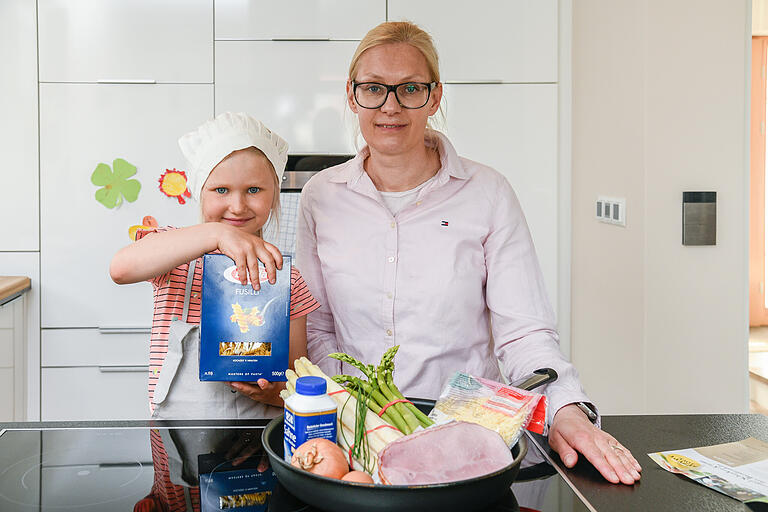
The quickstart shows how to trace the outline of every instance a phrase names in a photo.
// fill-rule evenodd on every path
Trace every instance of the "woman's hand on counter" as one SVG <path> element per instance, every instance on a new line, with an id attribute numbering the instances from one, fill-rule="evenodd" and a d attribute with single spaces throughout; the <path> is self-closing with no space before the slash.
<path id="1" fill-rule="evenodd" d="M 279 394 L 285 387 L 285 382 L 270 382 L 265 379 L 259 379 L 256 383 L 242 382 L 229 382 L 230 387 L 256 401 L 275 406 L 283 407 L 284 403 Z"/>
<path id="2" fill-rule="evenodd" d="M 632 486 L 640 477 L 641 466 L 628 450 L 612 436 L 593 425 L 575 404 L 570 404 L 557 411 L 550 429 L 549 438 L 549 443 L 552 449 L 558 453 L 566 467 L 571 468 L 575 465 L 578 459 L 578 453 L 583 454 L 586 458 L 603 476 L 607 480 L 613 483 L 623 483 Z"/>

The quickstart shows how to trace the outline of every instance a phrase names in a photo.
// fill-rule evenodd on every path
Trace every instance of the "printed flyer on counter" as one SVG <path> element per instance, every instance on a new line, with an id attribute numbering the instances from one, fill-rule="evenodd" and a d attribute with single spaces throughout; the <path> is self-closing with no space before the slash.
<path id="1" fill-rule="evenodd" d="M 675 450 L 648 454 L 659 466 L 670 472 L 683 475 L 699 483 L 745 503 L 768 503 L 768 443 L 751 437 L 741 441 L 704 447 Z"/>

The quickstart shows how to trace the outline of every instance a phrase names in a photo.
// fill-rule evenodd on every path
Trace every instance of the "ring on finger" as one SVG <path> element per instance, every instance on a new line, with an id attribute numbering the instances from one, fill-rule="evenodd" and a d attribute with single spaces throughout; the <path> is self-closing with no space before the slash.
<path id="1" fill-rule="evenodd" d="M 624 450 L 619 446 L 615 444 L 613 444 L 609 446 L 615 451 L 623 454 L 624 452 Z"/>

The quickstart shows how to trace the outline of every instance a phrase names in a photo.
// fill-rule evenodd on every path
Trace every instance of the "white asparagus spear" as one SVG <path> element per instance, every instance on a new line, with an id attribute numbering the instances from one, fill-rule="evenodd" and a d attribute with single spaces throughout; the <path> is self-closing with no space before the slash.
<path id="1" fill-rule="evenodd" d="M 318 367 L 309 361 L 306 357 L 298 358 L 294 363 L 294 367 L 298 376 L 313 375 L 322 377 L 326 380 L 328 393 L 333 393 L 332 398 L 334 398 L 339 406 L 339 412 L 345 425 L 353 427 L 355 423 L 356 399 L 337 383 L 329 377 Z M 368 411 L 365 421 L 366 431 L 370 432 L 369 436 L 374 434 L 380 437 L 385 445 L 403 436 L 402 432 L 392 427 L 372 411 Z M 343 391 L 345 392 L 334 393 L 338 391 Z"/>

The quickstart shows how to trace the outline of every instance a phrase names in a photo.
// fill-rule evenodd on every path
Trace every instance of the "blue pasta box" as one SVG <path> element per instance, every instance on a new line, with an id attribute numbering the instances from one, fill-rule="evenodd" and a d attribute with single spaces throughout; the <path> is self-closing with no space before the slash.
<path id="1" fill-rule="evenodd" d="M 291 263 L 290 257 L 283 257 L 283 268 L 277 271 L 276 284 L 269 284 L 264 266 L 259 261 L 259 274 L 260 290 L 254 290 L 249 279 L 247 285 L 242 285 L 237 275 L 237 269 L 232 259 L 222 254 L 205 254 L 203 258 L 203 263 L 199 374 L 201 381 L 243 381 L 252 382 L 262 378 L 272 381 L 286 381 L 285 372 L 289 365 L 289 346 Z"/>
<path id="2" fill-rule="evenodd" d="M 198 459 L 201 512 L 217 512 L 224 510 L 235 509 L 239 512 L 266 512 L 269 508 L 274 489 L 277 484 L 277 478 L 267 463 L 262 462 L 264 458 L 263 454 L 251 457 L 236 465 L 230 460 L 225 459 L 222 455 L 213 453 L 199 455 Z"/>

